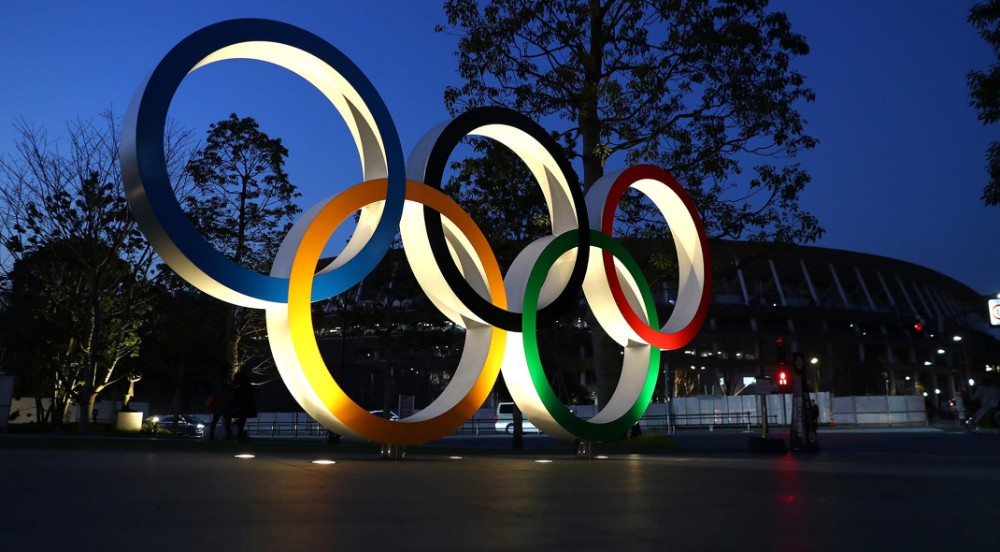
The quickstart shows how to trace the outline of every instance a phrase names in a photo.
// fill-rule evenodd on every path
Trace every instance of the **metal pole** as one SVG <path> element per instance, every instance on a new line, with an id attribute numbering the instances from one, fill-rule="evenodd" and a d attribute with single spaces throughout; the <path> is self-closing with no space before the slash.
<path id="1" fill-rule="evenodd" d="M 761 415 L 762 425 L 762 438 L 766 439 L 768 436 L 768 418 L 767 399 L 767 395 L 761 394 L 760 399 L 762 403 Z"/>
<path id="2" fill-rule="evenodd" d="M 787 393 L 781 393 L 780 398 L 781 398 L 782 414 L 782 423 L 790 426 L 788 419 L 787 412 L 786 399 Z"/>

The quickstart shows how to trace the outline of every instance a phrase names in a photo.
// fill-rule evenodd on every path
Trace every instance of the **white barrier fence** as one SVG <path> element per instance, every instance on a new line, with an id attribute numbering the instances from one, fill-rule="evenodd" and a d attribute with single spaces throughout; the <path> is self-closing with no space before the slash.
<path id="1" fill-rule="evenodd" d="M 761 397 L 753 395 L 741 396 L 708 395 L 673 399 L 670 403 L 652 403 L 640 421 L 640 427 L 644 430 L 658 431 L 691 428 L 748 428 L 759 427 L 761 423 L 760 413 Z M 849 426 L 855 427 L 874 426 L 926 426 L 927 418 L 923 398 L 918 396 L 879 396 L 833 397 L 828 392 L 810 393 L 810 400 L 816 400 L 819 410 L 819 423 L 821 427 Z M 326 429 L 304 413 L 261 413 L 257 418 L 248 420 L 247 429 L 251 436 L 296 437 L 313 437 L 325 435 Z M 792 394 L 774 394 L 766 396 L 769 426 L 786 426 L 790 424 L 792 408 Z M 493 421 L 494 409 L 484 408 L 457 430 L 456 434 L 475 435 L 492 435 L 497 433 Z M 587 419 L 596 413 L 596 407 L 591 405 L 573 405 L 572 409 L 578 417 Z"/>
<path id="2" fill-rule="evenodd" d="M 668 403 L 652 403 L 640 421 L 640 428 L 653 431 L 692 428 L 748 428 L 761 426 L 761 397 L 753 395 L 741 396 L 708 395 L 673 399 Z M 898 426 L 925 426 L 928 422 L 923 398 L 918 396 L 860 396 L 834 397 L 826 392 L 810 394 L 810 399 L 817 401 L 820 427 L 849 426 L 853 427 Z M 263 412 L 248 421 L 246 427 L 251 436 L 274 437 L 320 437 L 326 435 L 326 429 L 303 412 Z M 768 425 L 787 426 L 791 422 L 792 400 L 791 394 L 773 394 L 767 396 Z M 484 408 L 455 432 L 470 435 L 490 435 L 496 433 L 493 422 L 494 408 Z M 20 410 L 21 415 L 9 423 L 22 423 L 34 421 L 34 400 L 14 399 L 11 411 Z M 110 401 L 103 401 L 95 407 L 97 421 L 110 421 L 117 405 Z M 591 418 L 597 412 L 594 405 L 572 405 L 572 409 L 579 418 Z M 132 402 L 136 410 L 148 412 L 148 404 Z M 75 421 L 76 411 L 74 406 L 70 411 L 70 421 Z M 202 415 L 207 422 L 211 415 Z"/>

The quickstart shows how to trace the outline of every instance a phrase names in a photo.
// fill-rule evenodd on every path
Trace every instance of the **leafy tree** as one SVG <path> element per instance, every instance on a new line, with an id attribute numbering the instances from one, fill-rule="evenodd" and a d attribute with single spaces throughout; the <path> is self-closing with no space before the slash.
<path id="1" fill-rule="evenodd" d="M 20 394 L 35 396 L 38 422 L 62 421 L 70 401 L 69 390 L 56 383 L 64 379 L 58 374 L 68 363 L 65 358 L 66 346 L 70 339 L 67 326 L 71 318 L 60 306 L 61 294 L 54 294 L 49 286 L 59 278 L 55 262 L 60 261 L 57 251 L 41 250 L 18 261 L 15 270 L 3 291 L 3 309 L 0 313 L 0 342 L 5 353 L 11 360 L 12 372 L 16 378 Z M 42 397 L 53 398 L 47 410 L 43 405 Z"/>
<path id="2" fill-rule="evenodd" d="M 235 262 L 247 268 L 267 273 L 283 237 L 291 226 L 294 217 L 300 210 L 293 200 L 300 195 L 282 168 L 288 152 L 279 139 L 269 137 L 254 119 L 231 114 L 229 118 L 211 124 L 205 145 L 195 154 L 186 167 L 197 191 L 184 202 L 185 210 L 202 233 L 219 251 Z M 248 365 L 259 372 L 270 368 L 269 356 L 259 349 L 266 331 L 261 312 L 231 305 L 226 316 L 225 341 L 225 357 L 233 374 Z"/>
<path id="3" fill-rule="evenodd" d="M 443 185 L 443 190 L 456 200 L 478 224 L 494 248 L 501 266 L 508 266 L 524 246 L 550 232 L 550 221 L 541 190 L 520 160 L 513 152 L 488 140 L 472 140 L 475 150 L 482 155 L 453 163 L 452 168 L 457 172 Z"/>
<path id="4" fill-rule="evenodd" d="M 122 368 L 136 354 L 149 313 L 148 282 L 136 279 L 132 268 L 102 242 L 83 243 L 78 237 L 51 242 L 35 250 L 17 262 L 5 298 L 6 308 L 0 317 L 3 321 L 5 347 L 14 355 L 20 368 L 20 375 L 36 395 L 41 392 L 53 398 L 49 420 L 57 423 L 62 420 L 71 400 L 81 405 L 80 424 L 85 428 L 91 418 L 97 397 L 120 378 L 114 375 L 129 371 Z"/>
<path id="5" fill-rule="evenodd" d="M 226 362 L 223 349 L 219 345 L 223 340 L 223 317 L 225 308 L 223 304 L 200 292 L 177 287 L 163 290 L 157 294 L 153 308 L 156 314 L 147 336 L 143 341 L 140 357 L 145 374 L 144 383 L 154 387 L 158 385 L 173 390 L 168 411 L 175 414 L 202 410 L 205 404 L 191 403 L 192 397 L 199 397 L 197 391 L 209 388 L 213 377 Z"/>
<path id="6" fill-rule="evenodd" d="M 458 69 L 464 84 L 445 89 L 446 106 L 453 112 L 480 105 L 504 105 L 545 123 L 581 171 L 585 189 L 603 176 L 608 163 L 629 164 L 648 162 L 665 168 L 683 183 L 698 205 L 711 237 L 797 243 L 814 241 L 823 233 L 816 218 L 798 208 L 799 195 L 811 177 L 790 159 L 818 142 L 803 131 L 805 126 L 795 104 L 815 98 L 801 74 L 790 67 L 794 57 L 809 53 L 805 38 L 793 32 L 785 14 L 768 10 L 768 0 L 522 0 L 506 1 L 446 0 L 444 7 L 449 26 L 437 29 L 458 34 Z M 622 231 L 639 237 L 664 232 L 647 200 L 634 196 L 618 211 Z M 595 338 L 599 399 L 606 400 L 615 382 L 607 367 L 618 363 L 606 340 Z M 461 185 L 482 185 L 482 179 L 467 179 Z"/>
<path id="7" fill-rule="evenodd" d="M 797 209 L 798 195 L 810 178 L 797 164 L 778 166 L 773 160 L 791 157 L 817 143 L 805 133 L 795 102 L 813 100 L 813 93 L 804 86 L 804 77 L 789 67 L 793 57 L 809 52 L 804 37 L 793 33 L 784 13 L 766 11 L 767 1 L 538 1 L 492 2 L 482 9 L 472 0 L 449 0 L 444 4 L 450 25 L 461 33 L 458 47 L 459 71 L 466 83 L 446 89 L 446 104 L 454 111 L 471 105 L 501 104 L 544 121 L 564 143 L 571 159 L 582 163 L 583 183 L 587 187 L 603 175 L 606 161 L 621 153 L 625 163 L 652 162 L 672 172 L 697 199 L 712 236 L 795 242 L 815 240 L 821 232 L 815 218 Z M 744 177 L 749 164 L 750 168 L 755 176 Z"/>
<path id="8" fill-rule="evenodd" d="M 68 125 L 68 148 L 61 152 L 45 131 L 19 121 L 16 126 L 20 133 L 14 156 L 0 157 L 0 236 L 6 257 L 0 263 L 8 309 L 24 317 L 24 326 L 16 325 L 6 344 L 33 360 L 20 371 L 39 371 L 25 379 L 50 388 L 56 403 L 63 409 L 53 420 L 58 423 L 70 399 L 81 405 L 80 428 L 87 429 L 97 397 L 123 375 L 123 364 L 137 352 L 153 289 L 146 283 L 153 270 L 154 253 L 139 230 L 127 206 L 119 168 L 117 139 L 121 133 L 111 112 L 103 114 L 101 124 L 81 120 Z M 188 140 L 187 134 L 172 128 L 165 140 L 165 153 L 174 175 Z"/>
<path id="9" fill-rule="evenodd" d="M 980 120 L 986 125 L 991 125 L 1000 120 L 1000 63 L 991 65 L 986 71 L 972 70 L 967 77 L 971 98 L 970 105 L 976 109 Z M 1000 61 L 1000 0 L 990 0 L 975 5 L 970 9 L 968 20 L 978 31 L 980 36 L 989 44 Z M 986 156 L 989 179 L 983 191 L 982 199 L 986 204 L 991 206 L 1000 204 L 1000 142 L 993 142 L 988 148 Z"/>

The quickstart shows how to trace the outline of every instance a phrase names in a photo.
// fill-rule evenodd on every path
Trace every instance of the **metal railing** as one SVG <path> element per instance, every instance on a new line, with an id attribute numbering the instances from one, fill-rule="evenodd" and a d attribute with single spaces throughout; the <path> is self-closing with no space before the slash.
<path id="1" fill-rule="evenodd" d="M 749 432 L 755 427 L 761 427 L 761 418 L 760 414 L 750 411 L 742 412 L 682 414 L 662 415 L 651 415 L 643 416 L 640 420 L 640 427 L 644 429 L 661 430 L 672 433 L 680 429 L 707 429 L 711 431 L 718 429 L 744 429 Z M 778 427 L 779 416 L 771 413 L 767 418 L 768 426 Z"/>
<path id="2" fill-rule="evenodd" d="M 678 430 L 693 429 L 744 429 L 748 431 L 760 426 L 760 416 L 753 411 L 742 412 L 663 415 L 648 415 L 640 418 L 640 426 L 643 431 L 648 431 L 672 433 Z M 318 422 L 305 413 L 292 413 L 272 414 L 268 413 L 255 418 L 248 419 L 245 428 L 250 437 L 294 438 L 325 438 L 329 431 Z M 474 418 L 466 422 L 454 431 L 452 435 L 471 436 L 487 436 L 504 434 L 495 429 L 494 419 L 488 418 Z M 768 426 L 779 427 L 779 417 L 775 415 L 768 415 Z M 526 431 L 525 434 L 535 434 L 537 431 Z"/>
<path id="3" fill-rule="evenodd" d="M 248 419 L 245 426 L 245 430 L 250 437 L 290 437 L 294 438 L 307 437 L 325 437 L 328 432 L 326 428 L 307 414 L 296 412 L 278 419 L 277 415 L 266 415 Z M 292 419 L 286 419 L 289 415 Z"/>

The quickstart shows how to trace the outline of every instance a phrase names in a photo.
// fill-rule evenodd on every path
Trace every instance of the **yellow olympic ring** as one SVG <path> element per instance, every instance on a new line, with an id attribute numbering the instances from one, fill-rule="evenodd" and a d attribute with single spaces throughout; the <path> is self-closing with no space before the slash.
<path id="1" fill-rule="evenodd" d="M 387 187 L 387 179 L 376 179 L 359 184 L 341 193 L 326 203 L 309 224 L 299 241 L 288 239 L 281 246 L 295 251 L 290 272 L 286 274 L 272 272 L 272 276 L 288 278 L 290 282 L 287 307 L 273 307 L 266 310 L 269 335 L 277 364 L 283 380 L 306 411 L 326 426 L 338 432 L 384 443 L 407 445 L 428 442 L 448 435 L 472 417 L 488 396 L 498 375 L 505 345 L 507 331 L 470 321 L 466 330 L 466 346 L 454 377 L 442 394 L 426 408 L 396 422 L 372 415 L 350 399 L 332 377 L 320 354 L 313 330 L 310 297 L 314 272 L 323 248 L 337 226 L 359 209 L 384 200 Z M 478 257 L 479 264 L 493 304 L 500 308 L 507 308 L 506 294 L 500 269 L 492 250 L 478 226 L 455 202 L 440 191 L 418 182 L 407 180 L 403 219 L 411 216 L 408 212 L 426 205 L 440 212 L 468 240 Z M 432 263 L 413 268 L 415 273 L 426 271 Z"/>

